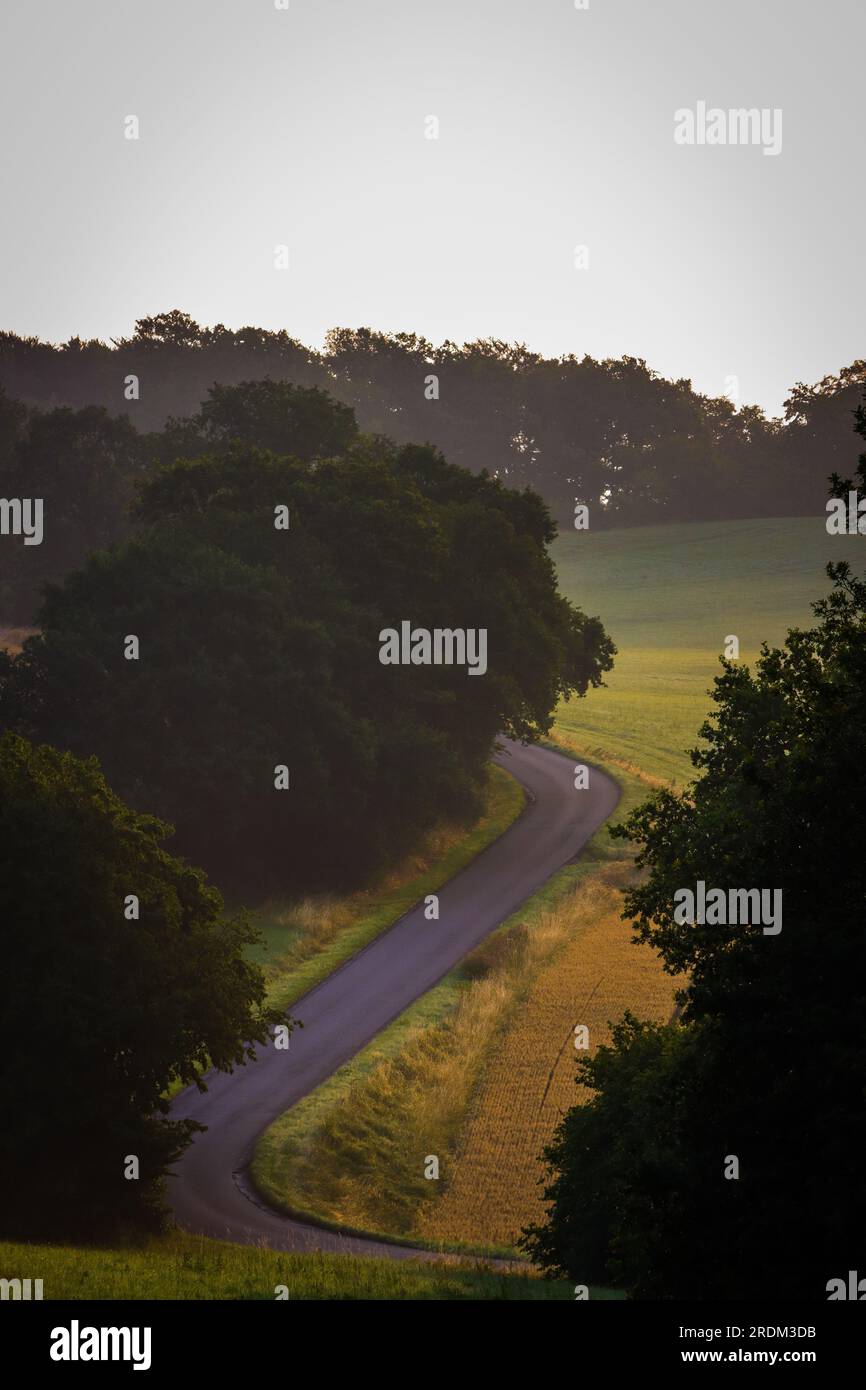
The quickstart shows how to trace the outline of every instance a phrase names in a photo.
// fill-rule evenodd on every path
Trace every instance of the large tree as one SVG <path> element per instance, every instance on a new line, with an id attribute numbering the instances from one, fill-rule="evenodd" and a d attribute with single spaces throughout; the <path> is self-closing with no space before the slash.
<path id="1" fill-rule="evenodd" d="M 534 738 L 548 731 L 557 699 L 600 683 L 614 652 L 600 622 L 581 613 L 559 595 L 547 546 L 555 531 L 541 499 L 447 464 L 435 450 L 361 438 L 345 458 L 309 463 L 243 447 L 161 469 L 141 493 L 135 539 L 112 552 L 100 552 L 48 594 L 39 617 L 40 631 L 17 657 L 0 656 L 0 718 L 17 730 L 81 754 L 97 752 L 113 785 L 133 806 L 154 811 L 176 825 L 179 847 L 228 885 L 251 893 L 356 882 L 396 858 L 441 818 L 477 815 L 486 764 L 498 734 Z M 406 622 L 421 628 L 485 628 L 489 663 L 484 676 L 469 677 L 465 666 L 382 665 L 379 632 Z M 138 637 L 139 659 L 126 660 L 126 638 Z M 288 768 L 289 788 L 274 787 L 278 767 Z M 288 530 L 275 525 L 275 508 L 287 507 Z"/>
<path id="2" fill-rule="evenodd" d="M 196 1125 L 167 1120 L 164 1092 L 175 1081 L 191 1083 L 207 1065 L 228 1071 L 250 1056 L 254 1041 L 264 1041 L 273 1016 L 265 1007 L 262 974 L 245 959 L 244 948 L 255 937 L 244 915 L 225 916 L 221 897 L 200 872 L 161 847 L 171 827 L 125 806 L 105 781 L 98 765 L 9 734 L 0 739 L 0 1013 L 3 1022 L 0 1088 L 4 1141 L 0 1155 L 0 1236 L 99 1237 L 124 1229 L 152 1228 L 161 1222 L 163 1175 L 189 1142 Z"/>
<path id="3" fill-rule="evenodd" d="M 212 452 L 240 441 L 283 455 L 288 454 L 303 461 L 344 455 L 357 438 L 358 430 L 353 410 L 317 387 L 308 388 L 266 378 L 227 386 L 213 385 L 198 414 L 190 420 L 170 420 L 158 447 L 161 458 L 168 463 L 190 450 L 190 443 L 197 441 L 196 453 Z"/>

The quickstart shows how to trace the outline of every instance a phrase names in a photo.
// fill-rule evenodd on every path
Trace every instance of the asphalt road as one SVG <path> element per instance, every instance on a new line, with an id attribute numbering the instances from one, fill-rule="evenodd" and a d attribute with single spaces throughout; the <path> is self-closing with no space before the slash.
<path id="1" fill-rule="evenodd" d="M 169 1197 L 179 1224 L 194 1232 L 239 1243 L 265 1244 L 276 1249 L 418 1257 L 410 1248 L 343 1236 L 281 1216 L 257 1200 L 244 1175 L 256 1141 L 266 1127 L 338 1069 L 419 996 L 425 993 L 567 862 L 572 861 L 618 803 L 619 787 L 599 770 L 591 768 L 589 789 L 575 790 L 572 760 L 541 747 L 525 747 L 508 740 L 497 760 L 518 778 L 529 795 L 527 808 L 512 826 L 439 891 L 440 920 L 427 921 L 421 903 L 294 1005 L 291 1012 L 305 1027 L 292 1033 L 289 1050 L 259 1047 L 257 1060 L 229 1074 L 210 1073 L 205 1094 L 192 1087 L 179 1094 L 170 1108 L 173 1118 L 194 1118 L 209 1127 L 196 1137 L 169 1182 Z"/>

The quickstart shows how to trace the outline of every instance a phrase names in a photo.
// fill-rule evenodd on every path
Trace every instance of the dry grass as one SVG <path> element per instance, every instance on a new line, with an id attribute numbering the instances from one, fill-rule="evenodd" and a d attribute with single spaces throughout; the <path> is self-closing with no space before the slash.
<path id="1" fill-rule="evenodd" d="M 499 973 L 463 991 L 455 1009 L 441 1022 L 425 1027 L 422 1020 L 396 1055 L 383 1057 L 373 1069 L 360 1076 L 305 1135 L 292 1125 L 267 1164 L 272 1180 L 278 1172 L 280 1192 L 275 1193 L 262 1167 L 261 1149 L 253 1169 L 258 1184 L 273 1201 L 275 1195 L 291 1206 L 341 1226 L 409 1237 L 415 1233 L 419 1211 L 434 1198 L 438 1184 L 424 1177 L 426 1156 L 437 1155 L 445 1171 L 448 1147 L 464 1116 L 507 997 L 506 984 Z M 280 1133 L 280 1120 L 270 1131 L 272 1143 Z"/>
<path id="2" fill-rule="evenodd" d="M 621 900 L 618 888 L 628 870 L 622 863 L 599 870 L 542 929 L 552 947 L 567 934 L 567 944 L 535 975 L 520 1006 L 492 1051 L 439 1201 L 423 1207 L 417 1233 L 430 1241 L 498 1246 L 511 1246 L 523 1226 L 542 1215 L 539 1154 L 565 1111 L 587 1095 L 575 1087 L 573 1032 L 576 1023 L 589 1026 L 590 1053 L 610 1038 L 609 1024 L 630 1008 L 644 1018 L 667 1019 L 672 1013 L 675 986 L 650 950 L 632 945 L 629 926 L 620 919 Z"/>
<path id="3" fill-rule="evenodd" d="M 471 826 L 450 823 L 430 832 L 415 852 L 407 855 L 370 888 L 342 897 L 323 895 L 289 903 L 276 901 L 265 904 L 254 915 L 262 939 L 249 953 L 263 971 L 271 1004 L 285 1009 L 430 893 L 436 891 L 509 827 L 523 809 L 525 797 L 519 783 L 499 766 L 489 766 L 483 815 Z"/>
<path id="4" fill-rule="evenodd" d="M 464 842 L 468 834 L 466 825 L 449 824 L 429 833 L 416 851 L 408 855 L 377 881 L 375 890 L 361 890 L 342 897 L 324 894 L 304 898 L 291 903 L 267 904 L 259 911 L 274 953 L 280 955 L 277 961 L 263 959 L 261 963 L 266 978 L 292 969 L 324 950 L 344 931 L 377 907 L 381 896 L 400 892 L 433 869 Z"/>
<path id="5" fill-rule="evenodd" d="M 569 729 L 561 728 L 555 723 L 548 737 L 548 743 L 560 751 L 565 751 L 568 755 L 587 759 L 603 765 L 611 774 L 616 770 L 625 773 L 651 789 L 665 788 L 676 791 L 683 784 L 673 779 L 665 779 L 651 774 L 637 764 L 621 756 L 614 756 L 604 747 L 581 743 L 579 727 Z"/>

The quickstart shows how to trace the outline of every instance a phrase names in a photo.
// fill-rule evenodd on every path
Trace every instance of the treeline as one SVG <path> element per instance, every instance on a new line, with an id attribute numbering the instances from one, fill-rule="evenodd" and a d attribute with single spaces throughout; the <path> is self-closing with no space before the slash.
<path id="1" fill-rule="evenodd" d="M 543 496 L 559 524 L 568 524 L 577 501 L 591 505 L 593 526 L 809 513 L 822 505 L 827 472 L 851 470 L 851 418 L 866 378 L 863 359 L 813 385 L 794 384 L 780 420 L 769 419 L 754 405 L 737 409 L 728 398 L 701 396 L 688 380 L 668 381 L 639 359 L 545 358 L 523 346 L 495 340 L 435 345 L 412 333 L 384 334 L 363 328 L 331 330 L 320 353 L 285 333 L 253 328 L 200 327 L 186 314 L 176 311 L 138 320 L 133 336 L 108 343 L 74 338 L 60 346 L 0 333 L 0 380 L 8 396 L 39 408 L 100 406 L 112 416 L 126 413 L 141 435 L 149 435 L 198 412 L 214 384 L 231 385 L 267 377 L 302 387 L 320 387 L 354 410 L 361 430 L 403 443 L 428 441 L 451 461 L 477 473 L 485 470 L 510 486 L 530 485 Z"/>

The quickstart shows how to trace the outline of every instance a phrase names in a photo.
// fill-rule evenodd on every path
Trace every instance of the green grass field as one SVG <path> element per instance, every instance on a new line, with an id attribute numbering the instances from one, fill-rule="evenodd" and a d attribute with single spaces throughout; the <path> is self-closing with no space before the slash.
<path id="1" fill-rule="evenodd" d="M 350 1256 L 285 1254 L 255 1247 L 234 1245 L 179 1233 L 139 1248 L 94 1248 L 0 1243 L 0 1278 L 43 1280 L 43 1300 L 165 1299 L 188 1300 L 275 1300 L 280 1287 L 287 1289 L 289 1300 L 574 1300 L 574 1289 L 568 1282 L 538 1279 L 519 1272 L 501 1271 L 479 1263 L 429 1263 L 413 1260 L 367 1259 Z M 591 1298 L 610 1298 L 609 1291 L 590 1289 Z"/>
<path id="2" fill-rule="evenodd" d="M 563 593 L 589 614 L 598 615 L 620 650 L 606 687 L 563 705 L 557 714 L 557 733 L 586 754 L 632 766 L 656 778 L 682 784 L 693 772 L 687 755 L 711 703 L 706 693 L 719 669 L 718 660 L 729 633 L 739 637 L 741 662 L 753 662 L 762 641 L 780 645 L 790 627 L 811 624 L 810 603 L 829 591 L 826 562 L 848 559 L 856 569 L 866 564 L 866 544 L 859 536 L 828 537 L 823 513 L 815 517 L 686 524 L 562 535 L 552 548 Z"/>

